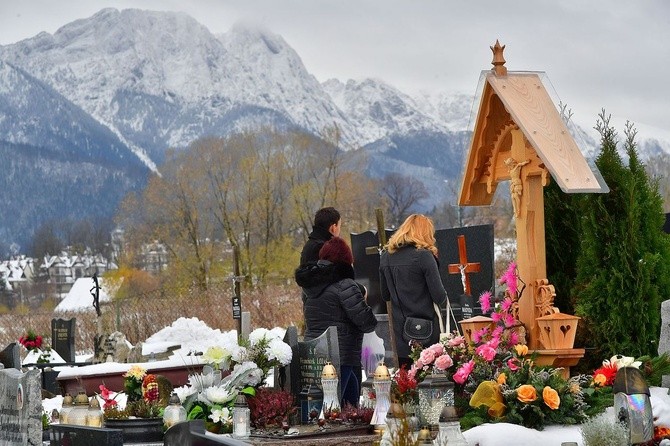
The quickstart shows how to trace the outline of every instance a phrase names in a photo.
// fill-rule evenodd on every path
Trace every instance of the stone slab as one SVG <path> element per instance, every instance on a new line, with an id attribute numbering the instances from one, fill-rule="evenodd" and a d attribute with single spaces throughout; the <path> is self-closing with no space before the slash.
<path id="1" fill-rule="evenodd" d="M 123 446 L 123 435 L 122 431 L 117 429 L 99 428 L 85 426 L 65 425 L 55 424 L 51 426 L 49 435 L 50 439 L 49 446 L 86 446 L 95 445 L 118 446 Z"/>
<path id="2" fill-rule="evenodd" d="M 41 370 L 35 369 L 24 373 L 14 368 L 0 370 L 0 445 L 9 446 L 42 445 L 42 427 Z"/>

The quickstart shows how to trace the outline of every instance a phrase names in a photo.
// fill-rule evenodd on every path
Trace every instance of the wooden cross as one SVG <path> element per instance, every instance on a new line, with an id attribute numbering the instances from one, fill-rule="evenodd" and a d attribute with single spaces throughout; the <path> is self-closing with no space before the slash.
<path id="1" fill-rule="evenodd" d="M 464 235 L 458 235 L 459 259 L 459 264 L 448 264 L 448 272 L 451 274 L 460 274 L 462 279 L 464 294 L 467 295 L 471 295 L 470 282 L 469 274 L 481 272 L 481 263 L 469 263 L 467 259 L 465 237 Z"/>

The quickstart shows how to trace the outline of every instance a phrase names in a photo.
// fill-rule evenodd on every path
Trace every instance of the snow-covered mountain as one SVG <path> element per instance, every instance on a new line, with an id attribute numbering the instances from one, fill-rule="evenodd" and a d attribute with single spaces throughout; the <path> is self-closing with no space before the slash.
<path id="1" fill-rule="evenodd" d="M 446 184 L 453 190 L 460 174 L 473 102 L 472 95 L 437 92 L 406 94 L 378 79 L 350 80 L 344 82 L 334 79 L 321 83 L 307 71 L 298 54 L 277 34 L 240 23 L 224 34 L 216 35 L 184 13 L 105 9 L 92 16 L 66 24 L 53 34 L 44 33 L 0 48 L 0 101 L 0 142 L 6 150 L 22 144 L 48 151 L 69 150 L 70 162 L 85 163 L 88 156 L 126 162 L 123 178 L 131 171 L 139 173 L 134 185 L 144 182 L 149 169 L 158 171 L 168 148 L 183 148 L 202 136 L 221 136 L 259 125 L 300 129 L 319 135 L 336 125 L 341 133 L 343 149 L 364 152 L 368 161 L 367 174 L 379 178 L 392 171 L 422 179 L 432 196 L 421 204 L 425 210 L 449 197 Z M 656 141 L 639 140 L 641 150 L 670 151 L 670 143 L 661 138 Z M 37 104 L 33 88 L 50 91 L 42 111 L 19 104 Z M 582 131 L 587 146 L 595 147 L 594 139 Z M 31 80 L 26 85 L 14 80 L 16 76 Z M 118 201 L 110 200 L 108 206 L 113 209 Z M 140 161 L 146 167 L 138 170 Z"/>

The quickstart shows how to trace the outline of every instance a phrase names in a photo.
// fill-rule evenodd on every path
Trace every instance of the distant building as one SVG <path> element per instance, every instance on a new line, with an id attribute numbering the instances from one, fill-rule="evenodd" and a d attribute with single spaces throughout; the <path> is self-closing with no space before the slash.
<path id="1" fill-rule="evenodd" d="M 107 271 L 116 269 L 118 268 L 116 264 L 106 259 L 100 254 L 93 255 L 88 250 L 83 254 L 76 254 L 72 255 L 66 251 L 57 256 L 52 256 L 46 255 L 40 267 L 40 272 L 43 277 L 47 277 L 48 283 L 53 283 L 56 287 L 56 293 L 62 297 L 68 293 L 77 279 L 85 277 L 91 277 L 95 274 L 100 276 Z"/>

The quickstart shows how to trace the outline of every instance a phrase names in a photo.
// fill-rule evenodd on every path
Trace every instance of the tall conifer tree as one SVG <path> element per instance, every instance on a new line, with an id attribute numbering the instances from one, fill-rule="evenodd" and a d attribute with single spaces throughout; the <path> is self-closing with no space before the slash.
<path id="1" fill-rule="evenodd" d="M 606 194 L 589 194 L 584 197 L 581 224 L 581 247 L 577 262 L 577 277 L 573 294 L 576 299 L 576 312 L 582 317 L 590 334 L 589 338 L 599 358 L 608 358 L 615 353 L 629 356 L 656 355 L 660 328 L 660 302 L 670 297 L 670 284 L 668 278 L 670 266 L 670 242 L 667 235 L 662 232 L 663 218 L 662 201 L 656 186 L 647 176 L 637 154 L 632 127 L 627 124 L 625 148 L 630 161 L 626 167 L 616 148 L 616 133 L 603 111 L 596 127 L 601 135 L 601 152 L 595 162 L 611 191 Z"/>

